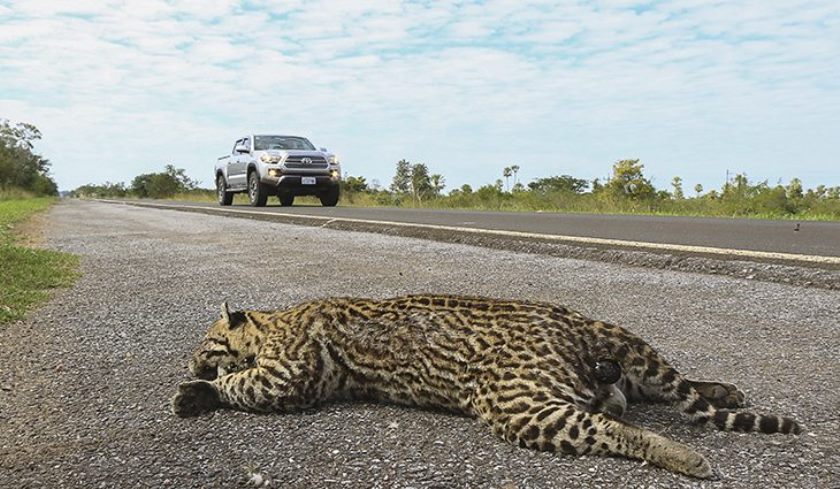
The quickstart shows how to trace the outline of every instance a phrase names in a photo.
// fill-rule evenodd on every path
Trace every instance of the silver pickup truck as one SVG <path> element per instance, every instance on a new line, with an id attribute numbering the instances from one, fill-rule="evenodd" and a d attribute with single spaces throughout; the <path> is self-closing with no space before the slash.
<path id="1" fill-rule="evenodd" d="M 234 145 L 231 154 L 218 158 L 215 167 L 215 178 L 219 204 L 224 206 L 231 205 L 234 193 L 247 192 L 250 204 L 259 207 L 264 206 L 269 195 L 277 195 L 282 206 L 291 206 L 296 195 L 316 195 L 324 206 L 335 206 L 339 200 L 341 171 L 337 156 L 327 152 L 325 148 L 316 149 L 307 138 L 295 136 L 271 135 L 248 135 L 237 140 Z"/>

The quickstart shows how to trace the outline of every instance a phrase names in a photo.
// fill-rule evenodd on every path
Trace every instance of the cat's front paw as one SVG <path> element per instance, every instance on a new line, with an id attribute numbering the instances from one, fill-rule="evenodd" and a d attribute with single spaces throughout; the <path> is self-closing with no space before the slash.
<path id="1" fill-rule="evenodd" d="M 198 380 L 182 383 L 178 387 L 178 391 L 171 401 L 171 405 L 173 413 L 181 417 L 185 417 L 196 416 L 214 410 L 220 406 L 220 398 L 215 386 L 210 382 L 202 380 Z"/>

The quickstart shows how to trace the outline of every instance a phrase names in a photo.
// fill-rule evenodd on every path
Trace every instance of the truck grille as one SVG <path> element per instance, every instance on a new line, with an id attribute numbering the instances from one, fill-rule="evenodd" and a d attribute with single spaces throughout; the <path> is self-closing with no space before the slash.
<path id="1" fill-rule="evenodd" d="M 328 166 L 326 159 L 320 156 L 304 156 L 292 155 L 287 157 L 284 163 L 287 169 L 326 169 Z M 305 163 L 301 160 L 308 159 L 312 162 Z"/>

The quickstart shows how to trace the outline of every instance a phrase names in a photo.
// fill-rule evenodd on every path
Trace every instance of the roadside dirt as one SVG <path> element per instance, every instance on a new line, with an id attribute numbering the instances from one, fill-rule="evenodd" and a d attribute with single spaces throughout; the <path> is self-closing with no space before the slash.
<path id="1" fill-rule="evenodd" d="M 15 236 L 15 243 L 24 246 L 39 247 L 44 244 L 44 231 L 48 223 L 48 219 L 46 213 L 36 213 L 28 219 L 14 225 L 13 232 Z"/>

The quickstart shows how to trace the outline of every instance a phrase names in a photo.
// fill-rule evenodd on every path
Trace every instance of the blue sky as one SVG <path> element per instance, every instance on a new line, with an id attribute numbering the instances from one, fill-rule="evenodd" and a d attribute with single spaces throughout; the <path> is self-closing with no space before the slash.
<path id="1" fill-rule="evenodd" d="M 423 162 L 446 178 L 447 190 L 468 183 L 474 186 L 494 181 L 507 165 L 519 164 L 521 180 L 557 174 L 604 178 L 616 159 L 640 158 L 657 187 L 666 188 L 674 175 L 682 176 L 687 190 L 699 182 L 708 188 L 721 186 L 727 170 L 774 183 L 799 176 L 807 186 L 840 184 L 840 3 L 833 1 L 633 1 L 575 2 L 514 0 L 484 1 L 207 1 L 0 1 L 0 118 L 30 122 L 42 129 L 45 140 L 36 148 L 53 161 L 53 173 L 63 190 L 91 182 L 124 181 L 172 162 L 210 187 L 214 159 L 228 151 L 235 138 L 249 132 L 301 134 L 339 154 L 345 171 L 388 185 L 398 159 Z"/>

